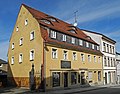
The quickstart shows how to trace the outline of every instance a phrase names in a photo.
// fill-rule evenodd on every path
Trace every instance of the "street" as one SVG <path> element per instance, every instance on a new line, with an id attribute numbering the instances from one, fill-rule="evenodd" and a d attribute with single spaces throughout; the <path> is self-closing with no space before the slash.
<path id="1" fill-rule="evenodd" d="M 120 94 L 120 86 L 116 86 L 114 87 L 110 87 L 102 89 L 95 90 L 83 92 L 71 93 L 74 94 Z"/>

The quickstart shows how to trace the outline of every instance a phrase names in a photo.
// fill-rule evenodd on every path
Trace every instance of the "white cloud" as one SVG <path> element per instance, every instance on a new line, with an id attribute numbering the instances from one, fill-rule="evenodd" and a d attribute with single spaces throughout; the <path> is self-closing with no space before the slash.
<path id="1" fill-rule="evenodd" d="M 9 41 L 4 41 L 6 42 L 0 42 L 0 58 L 7 61 L 7 54 L 9 45 Z"/>

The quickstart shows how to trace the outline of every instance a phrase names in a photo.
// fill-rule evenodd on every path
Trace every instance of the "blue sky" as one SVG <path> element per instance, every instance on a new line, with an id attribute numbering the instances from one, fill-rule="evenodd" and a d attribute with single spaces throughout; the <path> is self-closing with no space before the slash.
<path id="1" fill-rule="evenodd" d="M 70 23 L 73 24 L 74 20 L 74 12 L 78 10 L 77 15 L 78 26 L 80 29 L 84 29 L 93 31 L 98 32 L 104 34 L 109 37 L 113 39 L 117 42 L 116 45 L 116 51 L 120 52 L 120 11 L 120 0 L 1 0 L 0 5 L 0 35 L 1 33 L 0 40 L 0 58 L 6 60 L 7 60 L 7 53 L 9 44 L 9 40 L 13 30 L 17 17 L 21 4 L 23 3 L 39 10 L 48 14 L 56 17 L 60 19 Z"/>

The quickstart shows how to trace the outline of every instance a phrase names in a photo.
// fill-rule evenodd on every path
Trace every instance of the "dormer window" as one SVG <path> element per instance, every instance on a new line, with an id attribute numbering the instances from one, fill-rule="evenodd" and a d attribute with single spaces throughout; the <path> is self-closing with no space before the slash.
<path id="1" fill-rule="evenodd" d="M 95 48 L 93 43 L 92 45 L 92 49 L 94 49 Z"/>
<path id="2" fill-rule="evenodd" d="M 66 35 L 63 34 L 63 36 L 62 41 L 66 41 Z"/>
<path id="3" fill-rule="evenodd" d="M 25 25 L 28 25 L 28 19 L 25 19 Z"/>
<path id="4" fill-rule="evenodd" d="M 51 24 L 50 21 L 43 19 L 41 21 L 47 24 Z"/>
<path id="5" fill-rule="evenodd" d="M 75 38 L 72 37 L 72 42 L 71 40 L 72 44 L 75 44 Z"/>
<path id="6" fill-rule="evenodd" d="M 75 30 L 71 30 L 73 29 L 69 30 L 69 32 L 74 33 L 76 33 Z"/>
<path id="7" fill-rule="evenodd" d="M 51 38 L 54 38 L 55 40 L 56 36 L 56 32 L 52 30 L 51 31 Z"/>
<path id="8" fill-rule="evenodd" d="M 85 37 L 90 40 L 92 38 L 89 36 Z"/>
<path id="9" fill-rule="evenodd" d="M 49 18 L 50 21 L 55 22 L 56 22 L 56 19 L 52 18 Z"/>
<path id="10" fill-rule="evenodd" d="M 81 45 L 83 45 L 83 40 L 79 39 L 79 45 L 83 46 Z"/>
<path id="11" fill-rule="evenodd" d="M 19 29 L 17 26 L 16 29 L 17 33 Z"/>
<path id="12" fill-rule="evenodd" d="M 87 41 L 86 43 L 86 47 L 89 47 L 89 43 Z"/>

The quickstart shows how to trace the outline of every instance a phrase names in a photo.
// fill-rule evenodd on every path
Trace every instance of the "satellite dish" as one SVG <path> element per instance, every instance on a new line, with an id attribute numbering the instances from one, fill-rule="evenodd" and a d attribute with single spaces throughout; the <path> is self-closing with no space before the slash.
<path id="1" fill-rule="evenodd" d="M 77 23 L 72 24 L 75 26 L 77 26 Z"/>

